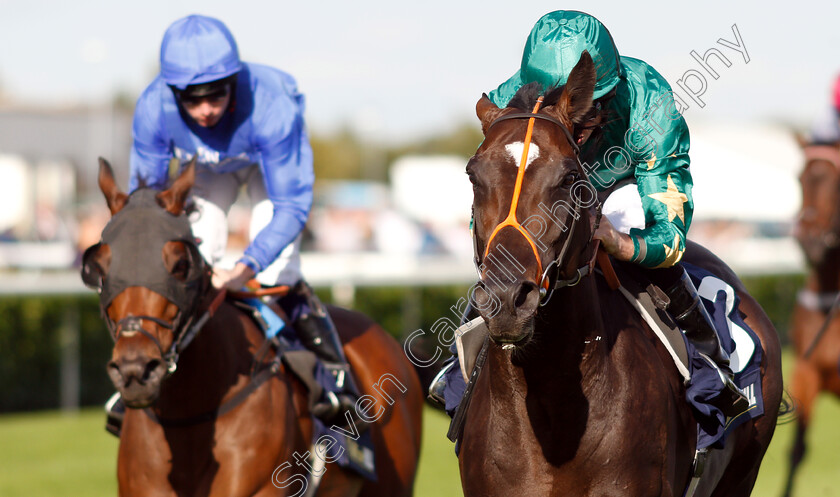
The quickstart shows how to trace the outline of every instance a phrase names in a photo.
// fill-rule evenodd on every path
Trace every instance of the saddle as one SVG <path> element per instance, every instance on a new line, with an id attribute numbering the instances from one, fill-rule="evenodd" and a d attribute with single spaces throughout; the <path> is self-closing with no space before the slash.
<path id="1" fill-rule="evenodd" d="M 248 314 L 264 333 L 267 339 L 256 355 L 258 363 L 262 356 L 266 355 L 269 348 L 273 348 L 276 354 L 275 361 L 280 362 L 304 385 L 308 393 L 308 403 L 310 410 L 322 397 L 326 391 L 337 391 L 338 387 L 335 382 L 335 377 L 326 370 L 317 355 L 304 347 L 292 327 L 291 321 L 275 299 L 265 300 L 235 293 L 229 301 L 235 306 Z M 362 476 L 369 479 L 375 478 L 375 471 L 373 445 L 368 428 L 368 423 L 360 422 L 348 413 L 346 425 L 328 427 L 318 418 L 312 417 L 315 427 L 313 434 L 313 443 L 326 434 L 337 442 L 330 449 L 330 458 L 341 466 L 354 470 Z"/>

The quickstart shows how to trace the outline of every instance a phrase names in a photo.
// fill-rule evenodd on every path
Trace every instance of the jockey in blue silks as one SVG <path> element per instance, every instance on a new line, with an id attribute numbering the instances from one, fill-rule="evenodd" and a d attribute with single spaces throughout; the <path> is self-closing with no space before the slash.
<path id="1" fill-rule="evenodd" d="M 350 371 L 333 324 L 323 306 L 301 276 L 299 249 L 301 234 L 309 214 L 313 196 L 313 155 L 304 123 L 304 98 L 291 75 L 275 68 L 241 61 L 236 42 L 227 27 L 218 19 L 193 15 L 175 21 L 166 31 L 160 49 L 160 74 L 148 85 L 137 102 L 133 123 L 133 143 L 130 159 L 130 192 L 140 187 L 166 188 L 169 180 L 169 161 L 175 156 L 182 164 L 197 156 L 196 179 L 192 190 L 191 225 L 202 255 L 214 267 L 225 254 L 227 238 L 227 213 L 244 185 L 252 203 L 251 242 L 232 269 L 213 267 L 212 286 L 237 290 L 255 276 L 263 284 L 289 285 L 294 290 L 280 301 L 304 345 L 315 353 L 334 374 Z M 348 381 L 344 394 L 328 394 L 312 412 L 328 422 L 352 407 L 358 395 Z"/>

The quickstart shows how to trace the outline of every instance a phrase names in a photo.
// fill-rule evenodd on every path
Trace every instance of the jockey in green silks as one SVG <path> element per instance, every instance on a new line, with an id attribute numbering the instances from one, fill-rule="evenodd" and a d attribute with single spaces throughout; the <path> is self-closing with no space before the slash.
<path id="1" fill-rule="evenodd" d="M 632 263 L 638 273 L 664 290 L 670 299 L 668 309 L 697 350 L 711 358 L 728 379 L 726 387 L 713 402 L 726 416 L 736 416 L 750 405 L 733 383 L 729 360 L 693 284 L 679 262 L 685 250 L 686 236 L 693 215 L 692 180 L 689 168 L 689 130 L 677 106 L 670 86 L 656 70 L 642 60 L 619 55 L 611 35 L 599 20 L 585 13 L 573 11 L 555 11 L 545 15 L 533 27 L 526 42 L 520 70 L 488 95 L 494 104 L 503 109 L 522 86 L 536 81 L 547 88 L 563 85 L 585 50 L 590 54 L 595 64 L 597 77 L 593 97 L 596 115 L 579 138 L 582 164 L 595 188 L 610 195 L 604 205 L 604 217 L 594 236 L 615 259 Z M 430 391 L 434 399 L 441 388 L 436 382 Z"/>
<path id="2" fill-rule="evenodd" d="M 612 188 L 622 181 L 633 180 L 637 185 L 644 217 L 643 226 L 630 228 L 611 255 L 649 267 L 671 267 L 679 261 L 685 249 L 685 239 L 693 214 L 692 182 L 689 166 L 689 133 L 687 125 L 676 107 L 670 86 L 656 70 L 641 60 L 619 55 L 609 32 L 597 19 L 586 14 L 570 11 L 556 11 L 546 15 L 537 22 L 527 40 L 520 70 L 488 95 L 495 105 L 504 108 L 522 85 L 538 81 L 546 88 L 563 84 L 585 49 L 590 53 L 596 66 L 597 80 L 593 95 L 596 105 L 603 105 L 600 137 L 592 136 L 582 144 L 582 158 L 591 181 L 598 190 Z M 609 235 L 609 228 L 600 230 L 598 236 L 608 250 L 615 244 L 602 238 Z"/>

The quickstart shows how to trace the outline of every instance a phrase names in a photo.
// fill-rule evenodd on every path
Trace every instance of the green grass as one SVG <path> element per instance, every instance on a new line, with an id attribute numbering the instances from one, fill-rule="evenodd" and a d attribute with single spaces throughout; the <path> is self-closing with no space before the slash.
<path id="1" fill-rule="evenodd" d="M 840 423 L 840 403 L 836 397 L 823 394 L 818 401 L 813 421 L 806 435 L 809 450 L 797 473 L 793 491 L 794 497 L 815 497 L 840 496 Z M 793 441 L 796 424 L 792 421 L 777 426 L 773 440 L 765 457 L 752 495 L 763 497 L 779 497 L 787 477 L 788 454 Z"/>
<path id="2" fill-rule="evenodd" d="M 64 415 L 52 412 L 6 415 L 0 416 L 0 497 L 116 496 L 116 478 L 115 473 L 117 440 L 103 430 L 104 415 L 100 409 L 84 409 L 77 415 Z M 798 473 L 794 495 L 802 497 L 840 496 L 840 400 L 823 394 L 818 403 L 812 426 L 808 434 L 809 452 Z M 449 419 L 440 412 L 426 407 L 422 454 L 416 487 L 417 496 L 462 497 L 457 460 L 454 455 L 453 446 L 445 437 Z M 774 497 L 779 495 L 787 469 L 787 454 L 793 437 L 794 425 L 790 423 L 779 426 L 765 459 L 753 496 Z M 791 357 L 785 356 L 787 366 Z"/>
<path id="3" fill-rule="evenodd" d="M 100 409 L 90 409 L 73 416 L 52 412 L 6 415 L 0 416 L 0 493 L 3 497 L 68 496 L 116 496 L 116 460 L 118 441 L 104 430 L 104 412 Z"/>
<path id="4" fill-rule="evenodd" d="M 426 406 L 424 413 L 423 442 L 419 469 L 415 487 L 415 494 L 419 497 L 431 496 L 440 497 L 462 497 L 458 461 L 454 451 L 454 445 L 446 437 L 449 425 L 449 417 L 441 411 Z"/>
<path id="5" fill-rule="evenodd" d="M 834 396 L 824 392 L 819 396 L 810 426 L 806 434 L 807 453 L 797 472 L 793 490 L 793 497 L 815 497 L 840 496 L 840 418 L 840 401 Z M 789 453 L 795 433 L 795 422 L 792 416 L 787 416 L 778 424 L 771 444 L 762 462 L 762 466 L 752 495 L 762 497 L 776 497 L 780 495 L 787 478 Z M 787 385 L 792 370 L 794 355 L 787 349 L 783 355 L 783 371 Z"/>

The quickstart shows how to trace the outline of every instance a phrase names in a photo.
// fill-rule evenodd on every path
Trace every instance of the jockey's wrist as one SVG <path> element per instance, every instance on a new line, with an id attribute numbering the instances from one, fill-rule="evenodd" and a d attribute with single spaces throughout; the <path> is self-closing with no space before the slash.
<path id="1" fill-rule="evenodd" d="M 609 244 L 611 250 L 607 250 L 611 255 L 622 261 L 632 261 L 635 254 L 635 246 L 633 240 L 630 235 L 613 230 L 614 239 L 613 243 Z"/>
<path id="2" fill-rule="evenodd" d="M 249 266 L 241 262 L 237 262 L 237 264 L 235 265 L 233 273 L 235 278 L 240 280 L 244 279 L 246 282 L 254 277 L 257 273 Z"/>
<path id="3" fill-rule="evenodd" d="M 249 268 L 256 274 L 262 271 L 259 263 L 252 257 L 245 254 L 237 261 L 237 265 L 241 264 Z"/>

